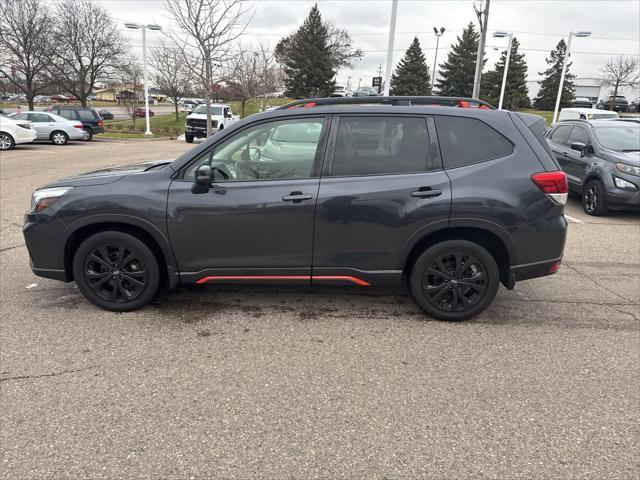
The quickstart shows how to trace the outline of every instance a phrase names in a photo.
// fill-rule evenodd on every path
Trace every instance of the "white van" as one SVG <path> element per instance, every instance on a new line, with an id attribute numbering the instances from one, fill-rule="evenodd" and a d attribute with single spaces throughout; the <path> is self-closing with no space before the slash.
<path id="1" fill-rule="evenodd" d="M 559 112 L 558 121 L 578 119 L 590 120 L 603 119 L 612 119 L 619 118 L 618 112 L 601 110 L 593 108 L 564 108 Z"/>

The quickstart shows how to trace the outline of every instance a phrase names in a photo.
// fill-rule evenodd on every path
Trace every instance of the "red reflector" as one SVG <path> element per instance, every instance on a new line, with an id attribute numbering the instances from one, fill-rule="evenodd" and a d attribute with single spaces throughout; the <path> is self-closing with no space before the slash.
<path id="1" fill-rule="evenodd" d="M 317 106 L 315 102 L 309 102 L 304 105 L 304 108 L 309 108 Z"/>
<path id="2" fill-rule="evenodd" d="M 466 101 L 460 100 L 458 103 L 458 107 L 461 108 L 470 108 L 470 103 Z"/>
<path id="3" fill-rule="evenodd" d="M 287 108 L 289 110 L 297 109 L 298 107 L 298 105 L 294 105 Z"/>
<path id="4" fill-rule="evenodd" d="M 549 271 L 551 272 L 549 273 L 556 273 L 559 269 L 561 265 L 561 262 L 559 261 L 552 264 L 552 265 Z"/>
<path id="5" fill-rule="evenodd" d="M 564 194 L 568 193 L 568 184 L 566 174 L 561 171 L 554 171 L 552 172 L 546 172 L 536 173 L 531 176 L 532 181 L 546 194 Z"/>
<path id="6" fill-rule="evenodd" d="M 490 110 L 491 108 L 485 105 L 481 105 L 477 108 L 482 109 Z"/>

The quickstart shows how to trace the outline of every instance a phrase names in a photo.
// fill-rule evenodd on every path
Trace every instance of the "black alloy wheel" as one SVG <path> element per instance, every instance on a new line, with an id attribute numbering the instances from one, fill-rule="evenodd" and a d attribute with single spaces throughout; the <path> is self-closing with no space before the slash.
<path id="1" fill-rule="evenodd" d="M 495 260 L 484 248 L 472 242 L 461 240 L 449 240 L 431 247 L 420 256 L 414 266 L 410 280 L 412 293 L 417 303 L 430 315 L 443 320 L 462 320 L 480 313 L 494 300 L 499 284 L 499 272 Z"/>
<path id="2" fill-rule="evenodd" d="M 589 215 L 596 216 L 604 215 L 608 213 L 608 209 L 606 205 L 604 185 L 598 180 L 592 180 L 584 187 L 583 196 L 583 211 Z"/>
<path id="3" fill-rule="evenodd" d="M 75 255 L 73 267 L 75 280 L 83 294 L 96 305 L 109 310 L 126 311 L 137 309 L 151 301 L 157 292 L 159 284 L 159 271 L 157 259 L 147 245 L 138 238 L 123 232 L 112 231 L 97 233 L 82 243 Z"/>

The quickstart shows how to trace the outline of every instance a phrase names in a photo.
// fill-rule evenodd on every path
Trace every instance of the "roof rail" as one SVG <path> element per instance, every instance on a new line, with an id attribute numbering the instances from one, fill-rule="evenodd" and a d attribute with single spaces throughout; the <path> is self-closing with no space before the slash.
<path id="1" fill-rule="evenodd" d="M 570 118 L 572 119 L 557 120 L 556 123 L 565 122 L 573 122 L 590 123 L 590 120 L 581 118 L 575 119 L 577 118 Z M 594 119 L 590 119 L 592 120 L 596 120 Z"/>
<path id="2" fill-rule="evenodd" d="M 441 106 L 465 108 L 496 109 L 492 105 L 481 100 L 471 98 L 463 97 L 427 96 L 369 96 L 365 97 L 340 97 L 316 98 L 296 100 L 280 107 L 277 109 L 285 109 L 308 108 L 319 106 L 342 105 L 359 105 L 374 104 L 398 106 L 414 106 L 418 105 L 431 106 Z"/>

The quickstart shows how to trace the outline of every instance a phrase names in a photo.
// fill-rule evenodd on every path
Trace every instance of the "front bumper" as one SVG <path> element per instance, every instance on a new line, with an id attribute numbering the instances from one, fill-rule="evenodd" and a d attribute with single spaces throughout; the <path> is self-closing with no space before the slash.
<path id="1" fill-rule="evenodd" d="M 616 171 L 610 179 L 608 179 L 606 187 L 606 195 L 607 207 L 613 210 L 640 210 L 640 177 L 630 175 Z M 615 176 L 637 186 L 635 190 L 618 189 L 615 183 Z"/>
<path id="2" fill-rule="evenodd" d="M 33 273 L 39 276 L 67 282 L 71 280 L 65 265 L 64 250 L 64 224 L 54 216 L 47 213 L 27 213 L 25 217 L 25 223 L 23 227 L 23 234 L 30 258 L 30 263 Z"/>

